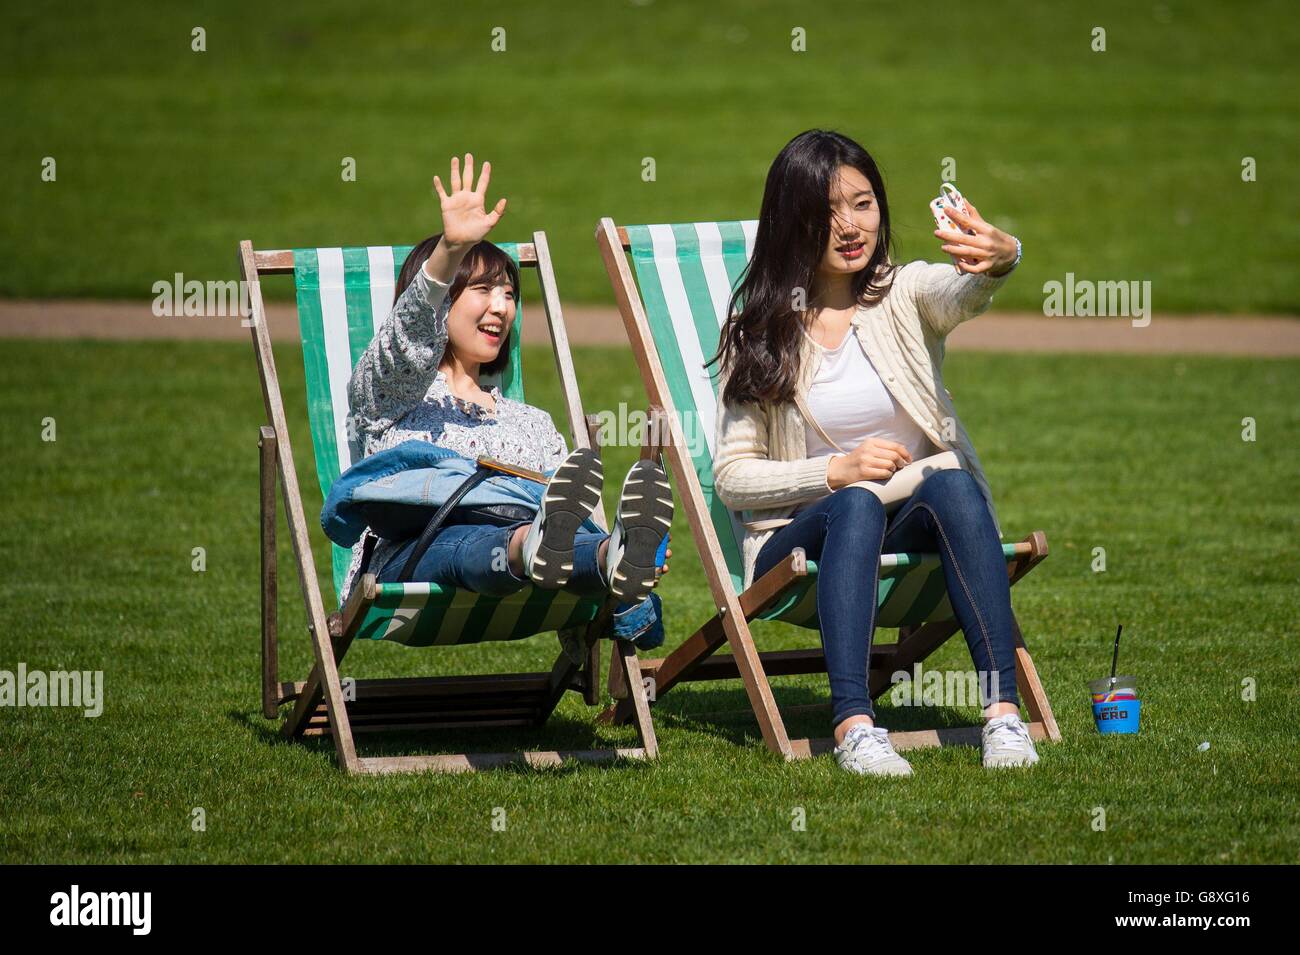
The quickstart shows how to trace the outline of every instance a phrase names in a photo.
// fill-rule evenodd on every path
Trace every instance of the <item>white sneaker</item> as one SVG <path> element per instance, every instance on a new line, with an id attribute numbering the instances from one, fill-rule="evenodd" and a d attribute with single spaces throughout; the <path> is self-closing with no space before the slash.
<path id="1" fill-rule="evenodd" d="M 599 457 L 593 449 L 581 448 L 574 450 L 556 469 L 549 480 L 536 515 L 522 544 L 522 559 L 526 575 L 538 586 L 547 589 L 558 589 L 567 583 L 573 572 L 575 535 L 599 502 L 603 481 L 603 468 Z"/>
<path id="2" fill-rule="evenodd" d="M 835 747 L 834 752 L 838 764 L 842 769 L 861 775 L 908 776 L 913 774 L 910 764 L 894 751 L 886 729 L 857 723 L 847 731 L 843 742 Z"/>
<path id="3" fill-rule="evenodd" d="M 1021 720 L 1018 714 L 1006 714 L 987 721 L 982 731 L 982 761 L 985 768 L 997 768 L 1031 766 L 1038 762 L 1038 757 L 1027 727 Z"/>
<path id="4" fill-rule="evenodd" d="M 604 576 L 611 592 L 623 602 L 637 603 L 644 599 L 656 585 L 658 568 L 655 557 L 671 526 L 674 510 L 674 503 L 668 478 L 662 467 L 654 460 L 640 459 L 630 469 L 623 484 L 614 526 L 610 536 L 604 566 Z"/>

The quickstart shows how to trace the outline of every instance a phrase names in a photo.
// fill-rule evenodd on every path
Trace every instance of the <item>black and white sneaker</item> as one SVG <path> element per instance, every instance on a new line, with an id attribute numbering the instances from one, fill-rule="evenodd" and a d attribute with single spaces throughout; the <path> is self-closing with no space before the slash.
<path id="1" fill-rule="evenodd" d="M 655 460 L 643 459 L 637 461 L 628 472 L 624 482 L 614 527 L 610 536 L 604 568 L 604 575 L 611 592 L 623 602 L 640 603 L 656 585 L 658 569 L 656 555 L 671 527 L 674 505 L 670 484 L 662 467 Z"/>
<path id="2" fill-rule="evenodd" d="M 543 494 L 538 512 L 522 544 L 522 560 L 527 575 L 539 588 L 558 589 L 567 583 L 573 572 L 575 535 L 599 502 L 603 481 L 603 468 L 599 456 L 592 448 L 578 448 L 568 455 L 552 475 Z"/>

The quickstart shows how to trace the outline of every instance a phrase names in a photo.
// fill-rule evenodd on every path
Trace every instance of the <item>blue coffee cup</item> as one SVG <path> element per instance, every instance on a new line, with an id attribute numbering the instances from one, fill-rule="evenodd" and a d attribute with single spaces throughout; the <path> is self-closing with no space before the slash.
<path id="1" fill-rule="evenodd" d="M 1141 704 L 1136 695 L 1136 678 L 1131 676 L 1115 677 L 1113 685 L 1110 677 L 1090 681 L 1093 715 L 1098 732 L 1105 734 L 1135 734 L 1139 732 Z"/>

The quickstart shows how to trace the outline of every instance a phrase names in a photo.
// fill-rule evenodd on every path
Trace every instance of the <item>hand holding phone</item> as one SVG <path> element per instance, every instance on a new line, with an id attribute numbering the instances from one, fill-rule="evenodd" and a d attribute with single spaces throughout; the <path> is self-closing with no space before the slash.
<path id="1" fill-rule="evenodd" d="M 973 235 L 975 230 L 959 228 L 949 217 L 946 210 L 951 207 L 963 213 L 970 213 L 965 199 L 952 183 L 945 182 L 941 186 L 940 195 L 929 203 L 930 208 L 938 229 Z M 954 266 L 960 271 L 958 256 L 952 255 Z"/>

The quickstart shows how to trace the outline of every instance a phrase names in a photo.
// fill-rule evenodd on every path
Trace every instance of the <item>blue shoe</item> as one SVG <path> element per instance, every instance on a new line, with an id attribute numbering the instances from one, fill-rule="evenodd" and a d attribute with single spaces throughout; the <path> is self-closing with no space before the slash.
<path id="1" fill-rule="evenodd" d="M 547 589 L 559 589 L 568 582 L 573 572 L 575 535 L 599 503 L 603 480 L 603 468 L 599 457 L 593 449 L 579 448 L 570 453 L 553 473 L 542 496 L 539 509 L 522 544 L 522 559 L 526 574 L 536 586 Z"/>
<path id="2" fill-rule="evenodd" d="M 622 602 L 634 604 L 643 600 L 656 586 L 662 551 L 672 522 L 674 506 L 670 483 L 662 467 L 655 460 L 643 459 L 637 461 L 628 472 L 623 486 L 614 527 L 610 535 L 603 573 L 611 592 Z"/>

